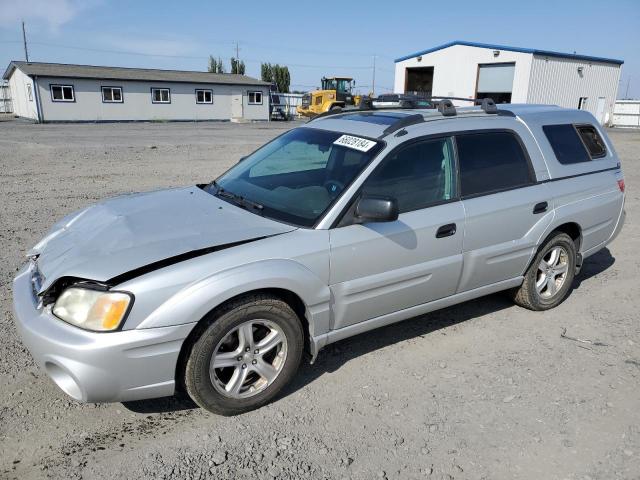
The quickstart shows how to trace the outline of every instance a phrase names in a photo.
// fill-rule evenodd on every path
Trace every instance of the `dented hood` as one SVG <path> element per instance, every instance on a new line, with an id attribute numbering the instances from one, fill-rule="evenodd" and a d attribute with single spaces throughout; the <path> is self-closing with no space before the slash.
<path id="1" fill-rule="evenodd" d="M 72 214 L 58 222 L 51 230 L 28 254 L 32 257 L 37 255 L 37 265 L 43 280 L 38 293 L 46 291 L 60 277 L 74 277 L 104 282 L 130 271 L 167 259 L 198 250 L 235 243 L 292 231 L 295 227 L 280 223 L 249 212 L 217 198 L 195 187 L 173 189 L 116 197 Z"/>

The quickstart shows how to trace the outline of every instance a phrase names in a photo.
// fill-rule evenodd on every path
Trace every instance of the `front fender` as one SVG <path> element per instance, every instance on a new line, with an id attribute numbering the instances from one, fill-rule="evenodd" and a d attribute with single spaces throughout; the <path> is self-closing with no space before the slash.
<path id="1" fill-rule="evenodd" d="M 292 260 L 282 259 L 274 259 L 254 262 L 215 273 L 185 287 L 157 308 L 135 328 L 154 328 L 194 322 L 199 320 L 212 310 L 227 300 L 247 292 L 263 289 L 275 288 L 288 290 L 299 296 L 305 305 L 311 338 L 329 331 L 329 307 L 330 293 L 328 285 L 306 267 Z"/>

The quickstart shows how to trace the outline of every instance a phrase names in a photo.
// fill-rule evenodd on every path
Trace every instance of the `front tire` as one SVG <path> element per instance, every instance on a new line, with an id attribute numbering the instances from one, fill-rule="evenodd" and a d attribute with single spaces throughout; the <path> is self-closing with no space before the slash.
<path id="1" fill-rule="evenodd" d="M 213 413 L 224 415 L 234 415 L 255 409 L 269 402 L 295 375 L 302 357 L 304 336 L 299 318 L 289 305 L 277 297 L 261 294 L 244 296 L 231 302 L 215 313 L 209 324 L 193 344 L 186 362 L 184 381 L 187 392 L 196 404 Z"/>
<path id="2" fill-rule="evenodd" d="M 576 266 L 576 247 L 573 239 L 564 233 L 557 233 L 546 241 L 539 251 L 525 274 L 524 280 L 521 286 L 513 291 L 513 298 L 516 304 L 525 308 L 536 311 L 548 310 L 555 307 L 564 301 L 572 287 Z"/>

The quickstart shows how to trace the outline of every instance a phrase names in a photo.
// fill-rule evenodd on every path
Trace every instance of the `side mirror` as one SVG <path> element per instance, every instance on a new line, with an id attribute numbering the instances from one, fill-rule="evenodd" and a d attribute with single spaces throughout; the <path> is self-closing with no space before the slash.
<path id="1" fill-rule="evenodd" d="M 355 214 L 356 219 L 360 221 L 360 223 L 375 222 L 390 222 L 398 219 L 399 211 L 397 201 L 395 198 L 387 197 L 377 197 L 363 196 L 356 205 Z"/>
<path id="2" fill-rule="evenodd" d="M 240 163 L 244 161 L 247 157 L 248 156 L 245 156 L 241 157 L 238 161 L 238 163 Z"/>

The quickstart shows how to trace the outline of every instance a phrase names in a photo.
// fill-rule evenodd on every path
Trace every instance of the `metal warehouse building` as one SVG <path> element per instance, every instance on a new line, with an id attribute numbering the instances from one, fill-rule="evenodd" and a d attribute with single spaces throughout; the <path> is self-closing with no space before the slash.
<path id="1" fill-rule="evenodd" d="M 12 61 L 2 77 L 9 82 L 14 115 L 42 122 L 63 121 L 93 121 L 198 120 L 269 120 L 269 84 L 244 75 L 183 71 L 112 67 Z"/>
<path id="2" fill-rule="evenodd" d="M 530 103 L 553 104 L 564 107 L 584 109 L 590 112 L 602 123 L 608 123 L 612 116 L 622 64 L 621 60 L 524 48 L 459 41 L 455 41 L 440 46 L 395 59 L 395 78 L 394 91 L 398 93 L 421 93 L 432 96 L 444 96 L 470 98 L 492 98 L 498 103 Z"/>

